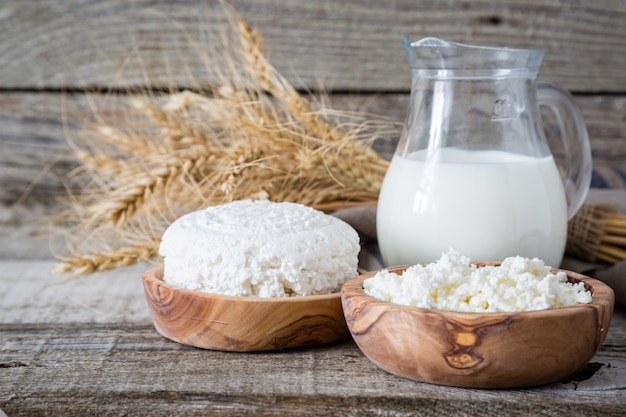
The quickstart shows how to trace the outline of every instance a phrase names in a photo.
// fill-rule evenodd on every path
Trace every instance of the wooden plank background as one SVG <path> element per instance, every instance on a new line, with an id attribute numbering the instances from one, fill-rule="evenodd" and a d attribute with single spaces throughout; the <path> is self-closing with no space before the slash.
<path id="1" fill-rule="evenodd" d="M 538 79 L 561 84 L 573 93 L 586 121 L 591 138 L 594 163 L 598 166 L 625 166 L 626 145 L 626 2 L 603 0 L 593 2 L 557 0 L 547 2 L 530 0 L 484 1 L 425 1 L 398 0 L 389 3 L 370 0 L 328 2 L 303 0 L 246 0 L 232 2 L 239 13 L 262 32 L 271 61 L 294 85 L 314 90 L 322 84 L 338 108 L 358 108 L 403 121 L 408 101 L 409 71 L 401 41 L 405 35 L 413 39 L 438 35 L 458 42 L 542 49 L 546 56 Z M 160 88 L 182 88 L 195 85 L 209 86 L 216 81 L 206 76 L 205 67 L 207 34 L 222 29 L 227 21 L 215 0 L 183 0 L 175 2 L 160 0 L 84 0 L 68 1 L 11 0 L 0 3 L 0 185 L 0 202 L 6 205 L 15 203 L 29 190 L 27 203 L 50 201 L 63 192 L 62 178 L 74 166 L 68 155 L 65 134 L 81 128 L 81 121 L 90 116 L 86 99 L 93 88 L 124 90 L 148 85 Z M 394 137 L 380 151 L 389 156 L 394 146 Z"/>

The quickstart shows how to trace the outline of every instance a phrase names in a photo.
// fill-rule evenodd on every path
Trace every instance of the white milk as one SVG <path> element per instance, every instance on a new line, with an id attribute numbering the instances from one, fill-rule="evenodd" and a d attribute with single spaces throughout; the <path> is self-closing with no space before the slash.
<path id="1" fill-rule="evenodd" d="M 452 148 L 445 148 L 436 150 L 435 163 L 424 163 L 426 151 L 418 151 L 407 158 L 394 155 L 380 193 L 377 217 L 377 235 L 383 259 L 386 266 L 433 262 L 451 247 L 467 256 L 473 261 L 501 261 L 509 256 L 538 257 L 551 267 L 558 267 L 562 260 L 567 234 L 567 205 L 562 183 L 553 157 L 535 158 L 499 151 L 468 151 Z"/>

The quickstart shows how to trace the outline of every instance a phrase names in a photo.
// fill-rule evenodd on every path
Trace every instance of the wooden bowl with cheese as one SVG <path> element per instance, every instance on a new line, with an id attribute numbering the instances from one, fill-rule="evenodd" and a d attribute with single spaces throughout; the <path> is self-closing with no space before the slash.
<path id="1" fill-rule="evenodd" d="M 363 285 L 365 280 L 375 275 L 373 271 L 348 281 L 342 288 L 342 301 L 345 318 L 352 336 L 363 353 L 380 368 L 398 376 L 418 381 L 451 386 L 479 388 L 506 388 L 535 386 L 559 381 L 579 371 L 593 358 L 605 339 L 613 312 L 614 296 L 612 289 L 601 281 L 566 270 L 568 282 L 584 282 L 586 289 L 592 293 L 591 303 L 535 311 L 482 313 L 451 311 L 407 306 L 384 301 L 366 294 Z M 401 275 L 407 267 L 396 267 L 388 270 Z"/>
<path id="2" fill-rule="evenodd" d="M 255 351 L 276 350 L 329 343 L 349 338 L 349 333 L 342 312 L 340 293 L 321 295 L 281 298 L 269 298 L 229 296 L 192 291 L 163 282 L 163 267 L 147 270 L 143 275 L 143 283 L 147 302 L 156 330 L 166 338 L 187 345 L 214 350 L 244 352 Z"/>
<path id="3" fill-rule="evenodd" d="M 163 267 L 147 271 L 143 276 L 144 288 L 156 329 L 164 336 L 181 343 L 208 349 L 231 351 L 252 351 L 282 349 L 333 342 L 349 337 L 342 311 L 339 289 L 345 281 L 358 275 L 359 235 L 350 225 L 337 218 L 301 204 L 282 202 L 240 200 L 189 213 L 175 220 L 163 234 L 159 250 L 163 260 Z"/>

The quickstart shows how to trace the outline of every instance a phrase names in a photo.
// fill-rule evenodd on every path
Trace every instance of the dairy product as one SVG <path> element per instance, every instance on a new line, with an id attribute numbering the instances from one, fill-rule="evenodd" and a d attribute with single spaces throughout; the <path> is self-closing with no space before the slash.
<path id="1" fill-rule="evenodd" d="M 300 204 L 244 200 L 189 213 L 174 221 L 163 235 L 159 251 L 164 258 L 164 282 L 192 290 L 234 296 L 281 297 L 323 294 L 338 291 L 343 283 L 357 274 L 358 255 L 360 248 L 358 234 L 352 227 L 339 219 Z"/>
<path id="2" fill-rule="evenodd" d="M 377 217 L 378 240 L 385 266 L 432 262 L 451 246 L 475 260 L 490 261 L 516 255 L 541 259 L 557 268 L 562 260 L 567 234 L 567 206 L 561 178 L 552 157 L 536 158 L 499 151 L 468 151 L 452 148 L 444 148 L 433 151 L 419 151 L 406 157 L 394 156 L 388 171 L 380 194 Z"/>
<path id="3" fill-rule="evenodd" d="M 469 259 L 451 248 L 434 263 L 410 266 L 401 276 L 383 269 L 374 276 L 364 281 L 363 286 L 366 293 L 376 298 L 393 303 L 424 308 L 469 312 L 507 312 L 539 310 L 591 302 L 591 293 L 586 290 L 583 283 L 569 283 L 565 272 L 552 273 L 551 268 L 538 258 L 531 259 L 518 256 L 506 258 L 499 266 L 490 266 L 478 267 L 470 263 Z"/>

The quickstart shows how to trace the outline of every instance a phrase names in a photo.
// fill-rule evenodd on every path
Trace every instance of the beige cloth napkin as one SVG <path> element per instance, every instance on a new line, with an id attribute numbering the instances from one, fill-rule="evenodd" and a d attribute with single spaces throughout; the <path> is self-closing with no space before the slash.
<path id="1" fill-rule="evenodd" d="M 344 209 L 334 212 L 333 215 L 345 221 L 354 227 L 361 237 L 362 250 L 359 256 L 359 266 L 364 269 L 372 271 L 384 268 L 377 244 L 376 227 L 376 206 L 370 206 Z M 563 260 L 561 268 L 580 273 L 601 280 L 614 289 L 617 303 L 626 305 L 626 260 L 614 265 L 603 263 L 594 263 L 567 256 Z M 609 202 L 617 204 L 619 212 L 626 213 L 626 190 L 613 190 L 591 189 L 585 203 L 592 204 Z"/>

